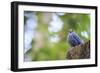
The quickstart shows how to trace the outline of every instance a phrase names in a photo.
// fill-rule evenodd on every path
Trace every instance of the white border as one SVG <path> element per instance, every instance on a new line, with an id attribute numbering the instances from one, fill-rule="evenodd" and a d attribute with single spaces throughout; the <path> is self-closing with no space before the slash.
<path id="1" fill-rule="evenodd" d="M 19 40 L 18 45 L 19 45 L 18 48 L 18 68 L 30 68 L 43 67 L 58 66 L 65 66 L 78 65 L 93 64 L 95 64 L 95 10 L 91 9 L 74 8 L 68 8 L 54 7 L 38 6 L 31 6 L 19 5 L 18 8 L 18 12 L 19 10 L 18 15 L 18 22 L 19 20 L 18 25 L 18 32 L 19 32 L 18 36 L 19 34 L 18 39 L 19 37 L 18 42 Z M 24 62 L 23 45 L 23 40 L 24 34 L 23 36 L 24 32 L 23 34 L 24 30 L 23 32 L 24 26 L 24 13 L 25 9 L 27 11 L 38 11 L 53 12 L 57 12 L 61 11 L 62 12 L 77 13 L 86 13 L 90 14 L 91 20 L 90 24 L 91 22 L 91 51 L 90 53 L 91 57 L 90 59 L 78 60 L 66 60 L 50 61 L 42 61 L 28 62 Z"/>

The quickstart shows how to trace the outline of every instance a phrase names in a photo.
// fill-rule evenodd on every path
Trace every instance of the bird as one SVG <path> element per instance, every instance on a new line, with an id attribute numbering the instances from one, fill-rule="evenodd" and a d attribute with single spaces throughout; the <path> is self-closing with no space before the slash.
<path id="1" fill-rule="evenodd" d="M 74 47 L 78 45 L 83 44 L 83 42 L 77 34 L 78 33 L 76 33 L 71 29 L 70 29 L 67 37 L 68 43 L 72 46 L 70 47 Z"/>

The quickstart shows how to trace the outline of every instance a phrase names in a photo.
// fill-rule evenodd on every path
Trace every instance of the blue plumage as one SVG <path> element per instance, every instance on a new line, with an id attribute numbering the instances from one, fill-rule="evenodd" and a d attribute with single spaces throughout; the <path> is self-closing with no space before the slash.
<path id="1" fill-rule="evenodd" d="M 69 31 L 68 37 L 69 38 L 67 38 L 69 43 L 72 47 L 76 46 L 80 44 L 82 44 L 82 40 L 80 38 L 75 32 L 71 31 L 70 33 Z"/>

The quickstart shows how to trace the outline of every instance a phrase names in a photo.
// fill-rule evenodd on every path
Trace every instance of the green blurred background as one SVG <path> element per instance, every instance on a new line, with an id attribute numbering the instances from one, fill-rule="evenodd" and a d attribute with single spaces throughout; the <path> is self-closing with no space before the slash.
<path id="1" fill-rule="evenodd" d="M 39 12 L 29 11 L 25 11 L 24 14 L 31 14 L 32 17 L 33 15 L 33 21 L 35 18 L 36 22 L 35 20 L 36 27 L 33 29 L 34 33 L 34 38 L 32 38 L 31 45 L 30 49 L 26 52 L 23 54 L 25 55 L 24 58 L 25 61 L 40 61 L 61 60 L 67 60 L 66 55 L 68 50 L 71 48 L 67 40 L 67 37 L 69 29 L 71 29 L 77 33 L 81 39 L 85 42 L 89 40 L 90 40 L 90 16 L 89 14 L 79 13 L 65 13 L 57 12 L 59 13 L 53 12 L 54 13 L 46 12 Z M 27 24 L 28 19 L 30 19 L 30 18 L 24 15 L 24 22 L 26 26 Z"/>

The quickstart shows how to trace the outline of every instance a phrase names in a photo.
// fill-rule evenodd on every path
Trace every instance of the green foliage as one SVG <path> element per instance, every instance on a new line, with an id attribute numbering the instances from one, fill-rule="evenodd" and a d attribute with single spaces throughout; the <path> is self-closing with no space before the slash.
<path id="1" fill-rule="evenodd" d="M 43 47 L 37 48 L 35 48 L 35 49 L 39 49 L 38 51 L 34 51 L 35 41 L 33 38 L 34 43 L 32 43 L 33 49 L 30 49 L 27 54 L 28 54 L 32 57 L 32 61 L 41 61 L 56 60 L 64 60 L 66 59 L 66 55 L 68 50 L 70 47 L 70 46 L 67 41 L 67 36 L 69 29 L 71 29 L 77 33 L 80 37 L 82 39 L 85 41 L 89 40 L 90 38 L 90 18 L 89 14 L 75 13 L 66 13 L 63 15 L 62 16 L 58 15 L 59 19 L 61 19 L 64 25 L 63 26 L 62 30 L 58 32 L 53 32 L 51 33 L 48 31 L 49 23 L 47 23 L 43 22 L 44 17 L 43 13 L 45 12 L 37 12 L 36 15 L 38 19 L 38 23 L 37 30 L 38 32 L 42 32 L 43 36 L 44 34 L 44 40 L 43 38 L 44 42 Z M 49 41 L 49 37 L 54 35 L 59 35 L 60 39 L 60 41 L 56 43 L 52 43 Z M 88 38 L 85 37 L 81 35 L 82 31 L 83 33 L 84 31 L 88 33 L 87 36 L 88 34 Z M 25 20 L 26 22 L 26 17 Z M 50 18 L 49 20 L 51 20 Z M 51 16 L 52 18 L 52 15 Z"/>

